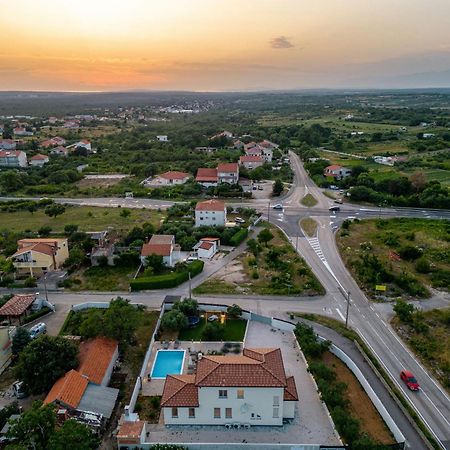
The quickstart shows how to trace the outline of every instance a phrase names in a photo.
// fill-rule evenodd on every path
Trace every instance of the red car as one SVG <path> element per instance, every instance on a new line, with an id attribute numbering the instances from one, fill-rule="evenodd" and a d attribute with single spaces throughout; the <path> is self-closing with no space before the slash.
<path id="1" fill-rule="evenodd" d="M 420 387 L 416 379 L 412 373 L 412 372 L 406 370 L 402 370 L 400 374 L 400 378 L 404 381 L 408 388 L 412 391 L 418 391 Z"/>

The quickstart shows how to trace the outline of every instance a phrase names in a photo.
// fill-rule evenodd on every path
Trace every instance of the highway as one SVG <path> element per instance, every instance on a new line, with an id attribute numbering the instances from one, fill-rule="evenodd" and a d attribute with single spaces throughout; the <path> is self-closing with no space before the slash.
<path id="1" fill-rule="evenodd" d="M 316 187 L 312 185 L 304 170 L 297 170 L 301 164 L 296 155 L 291 153 L 292 164 L 296 173 L 296 188 L 285 201 L 287 208 L 279 215 L 272 214 L 269 220 L 285 231 L 325 288 L 331 301 L 328 307 L 336 312 L 342 321 L 345 318 L 347 303 L 343 293 L 350 292 L 350 316 L 349 325 L 357 331 L 379 360 L 397 386 L 410 401 L 423 421 L 443 448 L 450 449 L 450 399 L 447 393 L 418 361 L 389 325 L 374 308 L 354 280 L 344 265 L 336 245 L 334 233 L 339 221 L 353 211 L 361 213 L 356 217 L 380 216 L 387 217 L 417 217 L 450 218 L 450 211 L 436 211 L 398 208 L 389 215 L 385 209 L 355 208 L 343 208 L 335 217 L 324 214 L 323 206 L 329 204 L 330 200 Z M 299 227 L 299 219 L 303 216 L 313 217 L 319 223 L 317 239 L 307 239 Z M 421 387 L 420 392 L 410 392 L 399 379 L 401 369 L 410 369 L 419 380 Z M 301 199 L 306 190 L 305 185 L 319 202 L 317 206 L 308 209 L 306 213 L 296 213 L 300 208 L 293 204 Z"/>

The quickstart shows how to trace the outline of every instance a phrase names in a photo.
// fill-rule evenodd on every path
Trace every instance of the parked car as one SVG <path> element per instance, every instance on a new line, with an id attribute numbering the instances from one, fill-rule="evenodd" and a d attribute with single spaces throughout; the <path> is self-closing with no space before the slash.
<path id="1" fill-rule="evenodd" d="M 337 198 L 339 199 L 335 199 L 334 202 L 335 203 L 342 204 L 343 202 L 342 198 Z"/>
<path id="2" fill-rule="evenodd" d="M 412 373 L 412 372 L 406 370 L 402 370 L 400 373 L 400 377 L 411 391 L 419 391 L 420 387 L 416 379 Z"/>
<path id="3" fill-rule="evenodd" d="M 28 394 L 25 388 L 23 381 L 17 381 L 13 383 L 13 388 L 14 394 L 18 400 L 19 399 L 25 398 L 29 395 Z"/>
<path id="4" fill-rule="evenodd" d="M 260 185 L 258 185 L 257 189 L 259 190 L 263 190 L 263 187 Z"/>
<path id="5" fill-rule="evenodd" d="M 35 324 L 30 330 L 30 335 L 31 339 L 35 339 L 41 335 L 44 334 L 48 333 L 47 332 L 46 324 L 42 322 L 41 323 Z"/>
<path id="6" fill-rule="evenodd" d="M 213 322 L 218 320 L 220 318 L 216 315 L 214 314 L 210 316 L 209 316 L 207 320 L 210 322 Z"/>
<path id="7" fill-rule="evenodd" d="M 283 205 L 281 204 L 277 204 L 273 206 L 273 209 L 277 210 L 281 210 L 283 209 Z"/>
<path id="8" fill-rule="evenodd" d="M 333 212 L 337 212 L 340 211 L 340 207 L 338 206 L 331 206 L 329 209 L 329 211 Z"/>
<path id="9" fill-rule="evenodd" d="M 245 223 L 245 220 L 239 217 L 237 217 L 233 220 L 237 223 L 240 223 L 241 224 Z"/>
<path id="10" fill-rule="evenodd" d="M 197 261 L 198 259 L 198 257 L 196 256 L 190 255 L 192 256 L 190 256 L 185 260 L 188 262 Z"/>

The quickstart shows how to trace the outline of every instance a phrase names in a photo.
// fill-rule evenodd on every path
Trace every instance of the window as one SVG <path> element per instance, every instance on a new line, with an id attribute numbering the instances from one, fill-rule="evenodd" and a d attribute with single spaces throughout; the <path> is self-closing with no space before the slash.
<path id="1" fill-rule="evenodd" d="M 244 390 L 242 389 L 238 389 L 237 392 L 237 398 L 240 399 L 244 399 Z"/>
<path id="2" fill-rule="evenodd" d="M 274 396 L 273 399 L 273 406 L 279 406 L 279 396 Z"/>
<path id="3" fill-rule="evenodd" d="M 178 408 L 174 407 L 172 409 L 172 418 L 178 418 Z"/>
<path id="4" fill-rule="evenodd" d="M 220 408 L 214 408 L 214 418 L 216 419 L 220 419 L 221 417 L 221 415 Z"/>
<path id="5" fill-rule="evenodd" d="M 227 419 L 231 419 L 232 417 L 232 408 L 226 408 L 225 411 L 225 418 Z"/>
<path id="6" fill-rule="evenodd" d="M 226 398 L 228 397 L 227 392 L 228 394 L 227 390 L 219 390 L 219 398 Z"/>
<path id="7" fill-rule="evenodd" d="M 195 418 L 195 408 L 189 408 L 189 418 Z"/>
<path id="8" fill-rule="evenodd" d="M 273 410 L 273 418 L 279 418 L 279 409 L 278 407 L 274 407 Z"/>

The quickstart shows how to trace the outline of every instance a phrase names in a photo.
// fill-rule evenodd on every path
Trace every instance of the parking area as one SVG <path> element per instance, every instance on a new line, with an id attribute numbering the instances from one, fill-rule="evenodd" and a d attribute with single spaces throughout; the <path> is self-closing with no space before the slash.
<path id="1" fill-rule="evenodd" d="M 256 199 L 269 199 L 272 197 L 273 181 L 262 181 L 258 182 L 255 182 L 254 185 L 257 189 L 252 190 L 252 197 Z"/>

